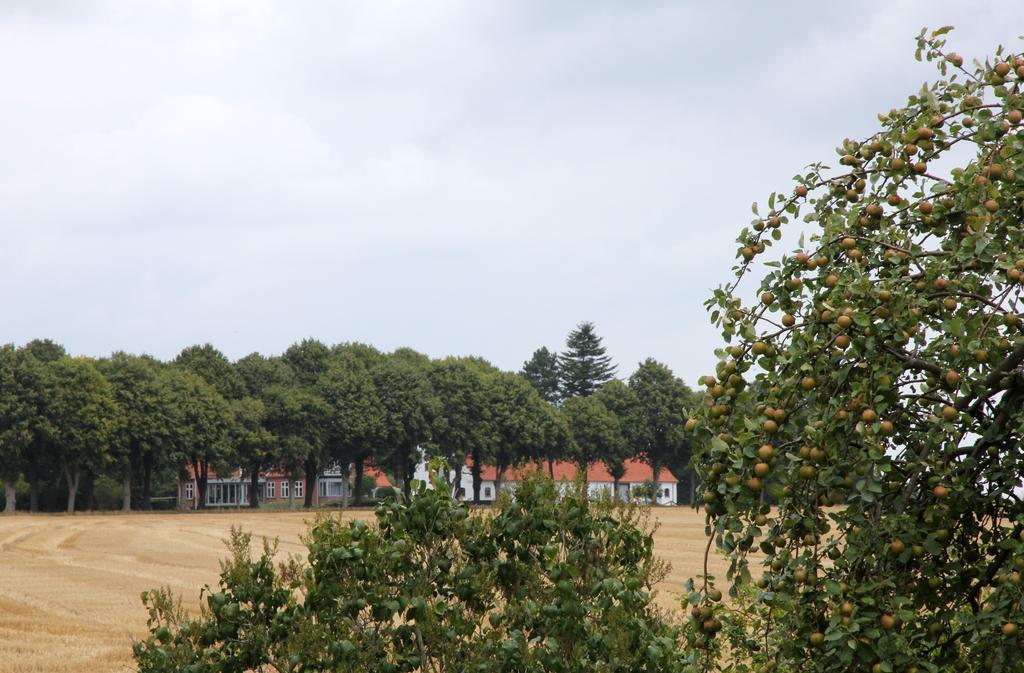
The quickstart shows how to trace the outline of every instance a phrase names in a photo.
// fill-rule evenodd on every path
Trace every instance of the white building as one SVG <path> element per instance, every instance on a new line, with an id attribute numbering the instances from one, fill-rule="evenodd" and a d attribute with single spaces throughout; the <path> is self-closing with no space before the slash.
<path id="1" fill-rule="evenodd" d="M 652 482 L 653 472 L 650 465 L 638 460 L 626 460 L 624 473 L 618 484 L 618 496 L 623 499 L 649 499 L 645 492 Z M 598 462 L 588 467 L 587 474 L 588 490 L 590 494 L 611 493 L 614 486 L 614 480 L 604 463 Z M 677 501 L 678 480 L 669 470 L 662 468 L 659 472 L 659 478 L 657 504 L 662 505 L 675 505 Z M 496 484 L 497 472 L 496 467 L 485 465 L 481 468 L 480 500 L 486 502 L 492 502 L 497 498 Z M 473 495 L 473 483 L 471 469 L 468 462 L 461 469 L 454 491 L 457 497 L 469 500 Z M 556 481 L 574 481 L 580 466 L 568 461 L 556 461 L 553 466 L 553 476 Z M 501 489 L 514 485 L 524 472 L 523 468 L 507 469 L 501 479 Z M 426 463 L 420 463 L 413 478 L 430 484 Z M 455 483 L 453 470 L 449 475 L 449 483 Z M 547 462 L 542 468 L 547 472 Z M 527 470 L 538 469 L 532 465 Z"/>

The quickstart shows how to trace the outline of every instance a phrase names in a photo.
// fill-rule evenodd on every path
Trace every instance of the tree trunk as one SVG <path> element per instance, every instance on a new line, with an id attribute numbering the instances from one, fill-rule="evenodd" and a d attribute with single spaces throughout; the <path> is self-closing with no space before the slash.
<path id="1" fill-rule="evenodd" d="M 260 504 L 259 497 L 259 479 L 260 467 L 259 463 L 254 463 L 250 469 L 250 482 L 249 505 L 250 508 L 259 508 Z"/>
<path id="2" fill-rule="evenodd" d="M 308 458 L 305 464 L 304 506 L 304 508 L 308 509 L 312 508 L 313 504 L 314 488 L 317 488 L 318 466 L 314 458 Z"/>
<path id="3" fill-rule="evenodd" d="M 554 471 L 553 467 L 554 461 L 550 456 L 547 460 L 549 476 L 553 481 L 554 478 Z"/>
<path id="4" fill-rule="evenodd" d="M 354 505 L 358 507 L 362 504 L 362 499 L 361 486 L 364 474 L 364 456 L 361 454 L 357 454 L 354 458 L 355 481 L 354 488 Z"/>
<path id="5" fill-rule="evenodd" d="M 415 468 L 412 459 L 412 451 L 408 451 L 403 458 L 403 462 L 402 485 L 404 500 L 407 504 L 411 499 L 411 483 Z"/>
<path id="6" fill-rule="evenodd" d="M 617 501 L 620 499 L 619 494 L 619 489 L 618 491 L 620 481 L 619 477 L 613 476 L 613 500 Z"/>
<path id="7" fill-rule="evenodd" d="M 78 487 L 80 479 L 80 472 L 77 467 L 73 470 L 65 466 L 65 475 L 67 480 L 68 488 L 67 504 L 66 513 L 73 514 L 75 510 L 75 504 Z"/>
<path id="8" fill-rule="evenodd" d="M 480 504 L 481 474 L 480 454 L 478 449 L 474 448 L 471 453 L 472 459 L 471 473 L 472 477 L 473 493 L 473 503 Z"/>
<path id="9" fill-rule="evenodd" d="M 142 478 L 141 509 L 147 511 L 152 510 L 151 501 L 151 494 L 152 474 L 154 467 L 154 462 L 152 449 L 144 452 L 142 462 Z"/>
<path id="10" fill-rule="evenodd" d="M 294 479 L 294 470 L 289 470 L 286 476 L 286 482 L 288 485 L 288 501 L 290 510 L 295 510 L 294 491 L 293 485 Z"/>
<path id="11" fill-rule="evenodd" d="M 656 461 L 651 461 L 652 473 L 652 504 L 658 504 L 659 484 L 658 478 L 659 478 L 660 467 Z"/>
<path id="12" fill-rule="evenodd" d="M 125 468 L 122 478 L 122 511 L 126 512 L 131 510 L 132 492 L 131 493 L 132 473 L 131 467 L 129 463 Z"/>
<path id="13" fill-rule="evenodd" d="M 82 487 L 83 499 L 83 511 L 93 511 L 96 509 L 95 504 L 95 474 L 89 470 L 85 475 L 84 479 L 84 483 Z"/>
<path id="14" fill-rule="evenodd" d="M 35 442 L 30 450 L 30 457 L 26 476 L 29 482 L 30 488 L 30 512 L 34 513 L 39 511 L 39 478 L 36 451 L 39 444 Z"/>
<path id="15" fill-rule="evenodd" d="M 496 470 L 494 488 L 494 499 L 497 500 L 498 492 L 499 494 L 503 474 L 504 468 L 503 466 L 497 466 Z"/>
<path id="16" fill-rule="evenodd" d="M 132 495 L 131 488 L 133 475 L 139 470 L 141 461 L 141 449 L 137 441 L 132 440 L 130 444 L 128 458 L 122 480 L 122 511 L 130 511 L 132 503 Z"/>
<path id="17" fill-rule="evenodd" d="M 445 465 L 445 471 L 444 476 L 446 484 L 448 488 L 449 497 L 454 501 L 458 499 L 458 490 L 461 484 L 461 471 L 451 469 L 446 460 Z"/>
<path id="18" fill-rule="evenodd" d="M 208 463 L 193 458 L 192 463 L 196 484 L 196 490 L 194 502 L 194 509 L 199 510 L 205 508 L 206 502 L 206 491 L 208 476 Z"/>
<path id="19" fill-rule="evenodd" d="M 16 488 L 13 480 L 4 480 L 3 482 L 5 498 L 5 506 L 4 513 L 14 513 L 16 508 Z"/>
<path id="20" fill-rule="evenodd" d="M 396 500 L 400 499 L 404 494 L 404 490 L 401 483 L 404 472 L 403 460 L 399 454 L 398 456 L 399 451 L 396 448 L 395 453 L 393 458 L 392 469 L 396 479 L 396 482 L 393 486 L 396 493 Z"/>

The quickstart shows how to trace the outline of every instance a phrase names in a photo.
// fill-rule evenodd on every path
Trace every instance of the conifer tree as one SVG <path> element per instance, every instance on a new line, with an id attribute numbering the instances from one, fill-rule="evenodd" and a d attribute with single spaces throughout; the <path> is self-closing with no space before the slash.
<path id="1" fill-rule="evenodd" d="M 560 383 L 559 378 L 558 355 L 544 346 L 535 351 L 530 359 L 525 362 L 520 373 L 540 394 L 548 403 L 557 404 L 560 398 Z"/>
<path id="2" fill-rule="evenodd" d="M 587 397 L 594 393 L 600 386 L 613 378 L 616 372 L 616 368 L 597 334 L 593 323 L 586 321 L 578 324 L 576 328 L 569 333 L 566 344 L 567 350 L 558 355 L 558 364 L 562 398 Z"/>

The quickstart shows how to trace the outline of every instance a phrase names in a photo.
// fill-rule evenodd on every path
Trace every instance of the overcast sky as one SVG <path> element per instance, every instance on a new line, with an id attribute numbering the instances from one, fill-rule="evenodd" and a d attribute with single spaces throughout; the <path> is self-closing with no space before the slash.
<path id="1" fill-rule="evenodd" d="M 902 104 L 935 70 L 913 60 L 914 37 L 922 26 L 957 25 L 949 46 L 969 58 L 983 58 L 1000 43 L 1020 50 L 1024 3 L 947 1 L 834 3 L 569 1 L 348 2 L 0 0 L 0 342 L 52 337 L 74 353 L 102 356 L 121 349 L 169 358 L 189 344 L 211 342 L 233 359 L 254 351 L 277 353 L 304 337 L 416 348 L 432 356 L 475 354 L 514 370 L 540 345 L 557 350 L 577 321 L 593 320 L 624 376 L 648 355 L 665 362 L 691 384 L 713 365 L 718 338 L 702 305 L 713 287 L 729 280 L 737 233 L 750 220 L 750 206 L 814 160 L 833 161 L 837 142 L 873 130 L 876 112 Z"/>

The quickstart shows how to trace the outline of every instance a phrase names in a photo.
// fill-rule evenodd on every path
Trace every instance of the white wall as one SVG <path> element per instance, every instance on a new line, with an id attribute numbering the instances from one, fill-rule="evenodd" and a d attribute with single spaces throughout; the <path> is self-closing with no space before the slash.
<path id="1" fill-rule="evenodd" d="M 656 499 L 657 504 L 662 505 L 675 505 L 677 502 L 676 498 L 678 483 L 667 483 L 659 482 L 658 486 L 659 490 L 658 496 Z M 643 488 L 644 482 L 630 483 L 630 491 L 631 495 L 635 490 Z"/>
<path id="2" fill-rule="evenodd" d="M 659 483 L 659 495 L 656 502 L 661 505 L 676 505 L 677 483 Z M 464 500 L 472 500 L 473 490 L 472 475 L 469 466 L 462 466 L 460 471 L 458 488 L 463 489 Z M 482 501 L 492 502 L 496 497 L 493 480 L 482 480 L 480 494 Z M 599 494 L 611 493 L 613 482 L 590 482 L 588 486 L 588 493 L 595 496 Z M 422 481 L 431 487 L 426 463 L 421 463 L 416 466 L 414 480 Z M 642 487 L 643 483 L 633 483 L 619 482 L 619 495 L 624 498 L 630 496 L 634 489 Z M 514 488 L 514 481 L 502 480 L 501 487 L 503 491 Z M 454 470 L 449 473 L 449 481 L 454 480 L 455 474 Z M 487 495 L 487 488 L 490 488 L 490 495 Z"/>
<path id="3" fill-rule="evenodd" d="M 456 492 L 457 495 L 461 488 L 464 500 L 472 500 L 473 494 L 473 483 L 471 469 L 467 466 L 461 466 Z M 495 500 L 496 496 L 494 480 L 481 480 L 480 496 L 481 500 L 489 502 Z M 414 480 L 425 482 L 427 488 L 432 488 L 426 463 L 424 462 L 417 465 L 414 474 Z M 450 470 L 447 481 L 452 482 L 455 477 L 455 470 Z M 511 483 L 505 481 L 502 485 L 503 489 Z"/>

